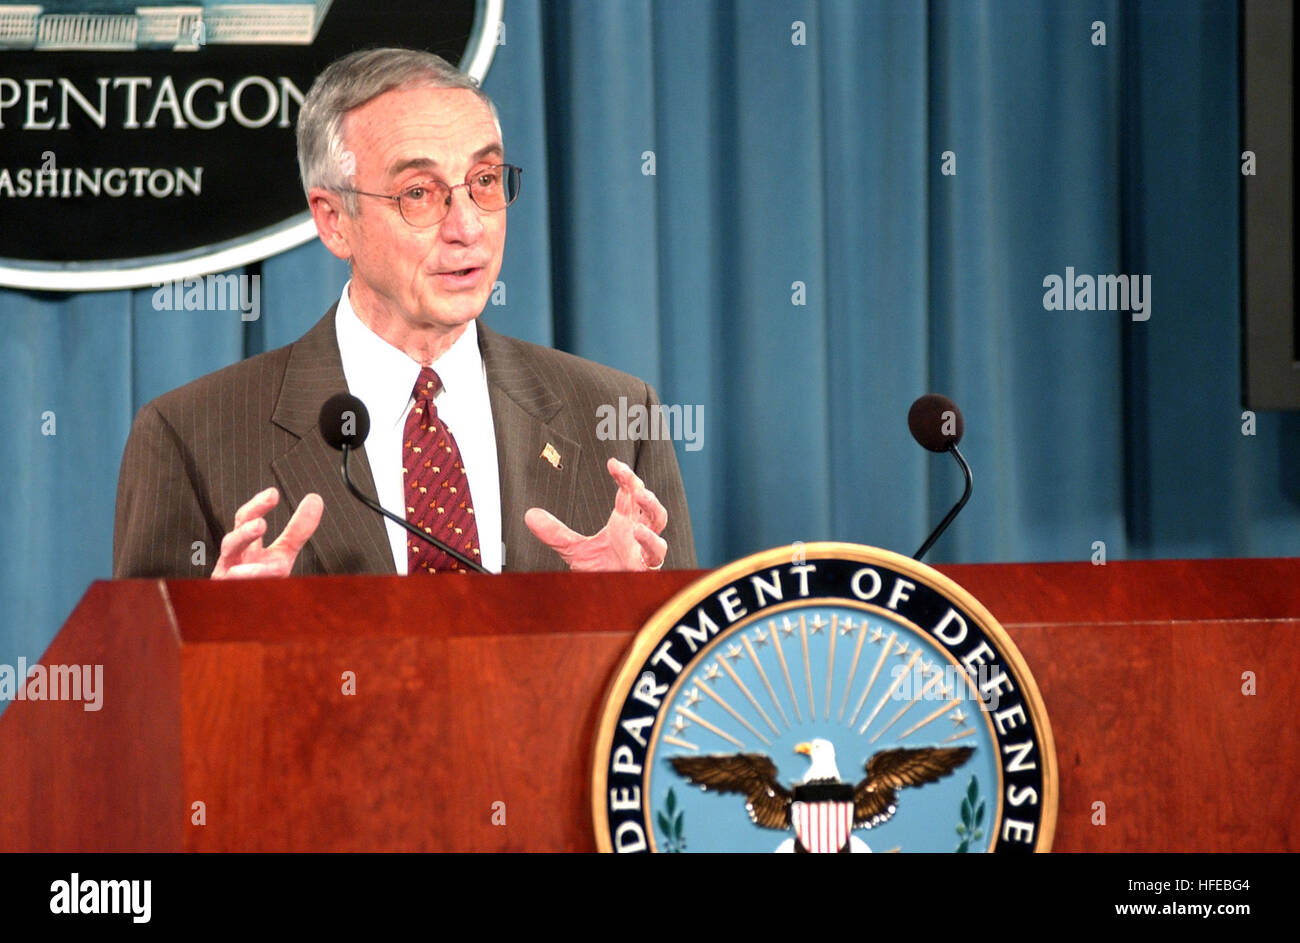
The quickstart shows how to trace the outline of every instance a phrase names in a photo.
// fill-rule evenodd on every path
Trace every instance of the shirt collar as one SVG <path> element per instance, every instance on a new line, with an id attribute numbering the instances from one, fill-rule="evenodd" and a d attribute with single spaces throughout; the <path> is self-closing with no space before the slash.
<path id="1" fill-rule="evenodd" d="M 336 331 L 345 378 L 350 392 L 365 403 L 373 425 L 391 427 L 402 423 L 422 366 L 402 351 L 383 340 L 362 322 L 349 302 L 350 279 L 343 289 L 336 313 Z M 431 365 L 444 384 L 436 399 L 446 395 L 460 397 L 470 390 L 474 377 L 482 374 L 482 360 L 477 341 L 476 321 L 470 321 L 459 339 Z"/>

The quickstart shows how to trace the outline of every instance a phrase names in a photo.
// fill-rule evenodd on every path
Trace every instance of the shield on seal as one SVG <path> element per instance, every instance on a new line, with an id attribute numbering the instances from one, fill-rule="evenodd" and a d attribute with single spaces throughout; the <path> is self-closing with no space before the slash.
<path id="1" fill-rule="evenodd" d="M 816 783 L 795 787 L 790 819 L 798 841 L 796 850 L 812 853 L 833 853 L 846 851 L 853 825 L 854 813 L 854 787 L 846 783 Z"/>

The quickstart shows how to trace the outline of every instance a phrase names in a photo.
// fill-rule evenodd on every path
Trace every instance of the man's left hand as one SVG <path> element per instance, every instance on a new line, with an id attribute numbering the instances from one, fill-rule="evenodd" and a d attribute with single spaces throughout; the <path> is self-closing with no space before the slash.
<path id="1" fill-rule="evenodd" d="M 608 471 L 618 485 L 614 508 L 606 525 L 597 534 L 585 537 L 575 532 L 544 509 L 532 507 L 525 515 L 525 523 L 536 537 L 556 551 L 573 571 L 637 571 L 658 569 L 667 557 L 667 543 L 660 535 L 667 524 L 668 516 L 665 507 L 626 464 L 611 457 L 607 463 Z"/>

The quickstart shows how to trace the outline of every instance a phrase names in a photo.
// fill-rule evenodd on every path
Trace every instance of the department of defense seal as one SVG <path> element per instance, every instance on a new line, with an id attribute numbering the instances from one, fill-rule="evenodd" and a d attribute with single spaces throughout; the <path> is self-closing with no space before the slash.
<path id="1" fill-rule="evenodd" d="M 599 849 L 618 852 L 788 851 L 793 852 L 1026 852 L 1050 850 L 1057 812 L 1058 778 L 1052 734 L 1041 696 L 1019 652 L 994 617 L 956 583 L 924 564 L 879 548 L 827 542 L 768 550 L 725 566 L 676 594 L 642 628 L 609 687 L 597 735 L 593 773 L 593 815 Z"/>

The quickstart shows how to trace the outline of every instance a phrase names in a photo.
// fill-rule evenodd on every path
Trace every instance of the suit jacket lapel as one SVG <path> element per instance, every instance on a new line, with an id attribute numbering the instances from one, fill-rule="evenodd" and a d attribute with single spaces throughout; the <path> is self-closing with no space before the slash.
<path id="1" fill-rule="evenodd" d="M 341 476 L 341 455 L 320 436 L 318 425 L 320 408 L 331 395 L 347 389 L 334 324 L 333 306 L 322 320 L 292 346 L 272 421 L 298 437 L 297 444 L 271 462 L 288 505 L 295 508 L 304 495 L 314 490 L 322 496 L 325 510 L 320 526 L 307 545 L 318 558 L 321 573 L 363 572 L 392 574 L 396 572 L 383 518 L 364 506 L 348 490 Z M 348 466 L 354 482 L 363 493 L 373 495 L 376 490 L 364 447 L 352 455 Z M 312 572 L 305 564 L 302 572 Z"/>
<path id="2" fill-rule="evenodd" d="M 484 361 L 495 431 L 501 491 L 502 535 L 506 550 L 506 570 L 564 570 L 564 565 L 556 553 L 539 541 L 524 524 L 524 512 L 533 506 L 543 507 L 565 522 L 571 520 L 581 448 L 578 443 L 549 426 L 549 421 L 563 408 L 562 400 L 542 381 L 521 346 L 487 328 L 480 319 L 477 326 L 480 350 Z M 558 454 L 559 468 L 542 455 L 548 444 Z"/>

